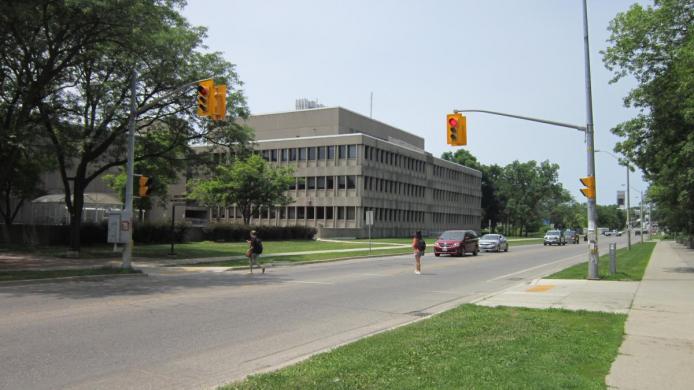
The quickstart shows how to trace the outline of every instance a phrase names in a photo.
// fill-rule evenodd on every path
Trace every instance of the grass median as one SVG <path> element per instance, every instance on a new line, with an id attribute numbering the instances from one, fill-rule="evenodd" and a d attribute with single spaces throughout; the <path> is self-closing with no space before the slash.
<path id="1" fill-rule="evenodd" d="M 221 389 L 421 389 L 474 388 L 605 388 L 605 379 L 623 338 L 626 315 L 591 312 L 573 312 L 555 309 L 545 310 L 506 307 L 494 308 L 464 305 L 426 320 L 364 339 L 313 357 L 305 361 L 275 372 L 252 376 L 244 381 L 227 385 Z"/>
<path id="2" fill-rule="evenodd" d="M 0 271 L 0 281 L 12 281 L 40 279 L 71 277 L 87 276 L 110 275 L 115 275 L 134 274 L 141 273 L 141 271 L 132 269 L 126 269 L 107 267 L 101 267 L 103 268 L 87 269 L 73 269 L 51 270 L 33 270 L 11 271 Z"/>
<path id="3" fill-rule="evenodd" d="M 614 276 L 609 274 L 609 253 L 600 256 L 599 261 L 599 275 L 602 280 L 619 281 L 641 281 L 656 243 L 654 242 L 645 242 L 642 244 L 632 244 L 632 249 L 622 248 L 617 250 L 617 272 Z M 585 279 L 587 272 L 587 261 L 565 269 L 545 278 L 552 279 Z"/>

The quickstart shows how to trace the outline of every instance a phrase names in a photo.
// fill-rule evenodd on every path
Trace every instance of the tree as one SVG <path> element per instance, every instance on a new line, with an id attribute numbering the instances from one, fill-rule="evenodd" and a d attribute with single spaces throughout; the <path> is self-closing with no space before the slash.
<path id="1" fill-rule="evenodd" d="M 159 160 L 174 164 L 193 155 L 189 145 L 201 142 L 228 145 L 243 145 L 250 137 L 246 129 L 236 124 L 235 118 L 249 114 L 234 66 L 223 59 L 219 53 L 203 53 L 199 51 L 206 33 L 204 28 L 190 26 L 177 10 L 185 3 L 178 0 L 133 0 L 118 2 L 104 2 L 96 0 L 70 1 L 44 1 L 33 2 L 28 13 L 36 12 L 40 17 L 34 32 L 52 44 L 30 46 L 33 58 L 50 56 L 54 45 L 59 50 L 72 50 L 78 53 L 63 67 L 32 112 L 39 122 L 44 138 L 51 147 L 64 188 L 66 205 L 71 219 L 71 249 L 80 249 L 80 228 L 85 188 L 95 179 L 104 173 L 125 164 L 131 83 L 134 69 L 137 73 L 137 160 Z M 195 117 L 193 92 L 174 93 L 179 86 L 217 74 L 216 81 L 226 83 L 230 94 L 228 115 L 222 122 L 213 122 Z M 87 26 L 106 26 L 96 29 L 97 38 L 68 41 L 62 47 L 59 41 L 62 23 L 72 24 L 74 19 Z M 73 33 L 78 37 L 89 32 L 86 28 Z M 69 21 L 63 20 L 62 14 L 72 15 Z M 38 89 L 44 88 L 40 80 L 35 83 Z M 18 33 L 19 39 L 31 39 Z"/>
<path id="2" fill-rule="evenodd" d="M 694 5 L 691 0 L 655 0 L 654 6 L 644 7 L 638 4 L 631 6 L 628 11 L 618 14 L 610 23 L 610 46 L 604 53 L 604 64 L 615 73 L 613 83 L 628 75 L 632 75 L 639 84 L 625 97 L 625 106 L 639 108 L 639 114 L 634 118 L 615 127 L 612 132 L 624 138 L 615 148 L 642 169 L 646 178 L 653 185 L 648 197 L 655 201 L 661 211 L 667 225 L 674 230 L 683 230 L 694 235 L 694 139 L 694 35 L 691 28 L 694 21 Z"/>
<path id="3" fill-rule="evenodd" d="M 243 217 L 244 224 L 249 224 L 251 216 L 264 208 L 283 207 L 292 201 L 285 193 L 294 178 L 292 169 L 288 167 L 280 168 L 271 166 L 260 156 L 255 154 L 245 159 L 238 159 L 230 164 L 222 164 L 217 167 L 215 174 L 212 178 L 195 180 L 191 183 L 189 197 L 209 207 L 221 206 L 226 207 L 236 206 L 240 210 Z"/>

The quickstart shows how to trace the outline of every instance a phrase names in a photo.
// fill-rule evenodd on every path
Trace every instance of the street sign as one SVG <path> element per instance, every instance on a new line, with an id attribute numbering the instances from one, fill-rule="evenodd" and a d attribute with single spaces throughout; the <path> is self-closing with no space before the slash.
<path id="1" fill-rule="evenodd" d="M 372 210 L 370 210 L 365 212 L 365 222 L 367 226 L 372 226 L 374 223 L 374 211 Z"/>

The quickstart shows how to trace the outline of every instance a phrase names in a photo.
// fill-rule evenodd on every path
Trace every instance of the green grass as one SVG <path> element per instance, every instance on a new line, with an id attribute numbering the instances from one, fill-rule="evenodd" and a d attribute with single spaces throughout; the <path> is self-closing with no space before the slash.
<path id="1" fill-rule="evenodd" d="M 515 246 L 526 245 L 539 244 L 543 243 L 543 238 L 538 238 L 540 239 L 527 239 L 520 240 L 508 239 L 509 244 L 511 247 Z"/>
<path id="2" fill-rule="evenodd" d="M 326 261 L 337 260 L 356 257 L 369 256 L 369 250 L 365 250 L 348 252 L 333 252 L 302 255 L 280 256 L 263 255 L 258 259 L 261 264 L 293 263 L 311 261 Z M 196 266 L 230 267 L 239 266 L 247 266 L 249 263 L 245 257 L 244 259 L 207 263 L 196 264 Z M 397 248 L 372 251 L 370 256 L 380 256 L 389 255 L 408 254 L 412 254 L 412 249 L 408 247 L 406 248 Z"/>
<path id="3" fill-rule="evenodd" d="M 175 244 L 175 257 L 168 256 L 170 249 L 170 244 L 134 245 L 133 257 L 148 258 L 179 258 L 177 259 L 235 256 L 243 255 L 248 247 L 247 242 L 237 242 L 231 243 L 205 241 Z M 358 244 L 326 242 L 307 240 L 288 240 L 284 241 L 263 241 L 265 254 L 323 250 L 360 248 Z M 49 246 L 32 248 L 0 246 L 0 251 L 14 251 L 46 256 L 64 256 L 69 248 L 63 247 Z M 98 246 L 84 246 L 80 254 L 80 258 L 117 258 L 121 256 L 120 252 L 113 252 L 113 245 L 100 245 Z M 368 244 L 360 247 L 368 248 Z M 375 247 L 381 245 L 374 243 Z"/>
<path id="4" fill-rule="evenodd" d="M 42 270 L 33 271 L 29 270 L 17 271 L 0 271 L 0 281 L 11 281 L 37 279 L 82 276 L 107 275 L 114 275 L 140 273 L 142 271 L 131 269 L 126 269 L 107 267 L 101 267 L 103 268 L 89 269 L 80 269 L 50 270 L 40 271 Z"/>
<path id="5" fill-rule="evenodd" d="M 567 388 L 590 389 L 604 389 L 606 376 L 621 344 L 624 332 L 625 315 L 593 312 L 573 312 L 555 309 L 545 310 L 518 308 L 492 308 L 464 305 L 429 319 L 388 332 L 376 335 L 313 357 L 308 360 L 275 372 L 251 376 L 247 380 L 227 385 L 221 389 L 497 389 L 562 389 Z"/>
<path id="6" fill-rule="evenodd" d="M 631 281 L 641 281 L 656 243 L 654 242 L 645 242 L 642 244 L 632 244 L 631 252 L 626 248 L 617 249 L 617 273 L 614 275 L 609 275 L 609 253 L 600 256 L 599 261 L 599 275 L 602 280 Z M 585 279 L 587 275 L 587 261 L 568 268 L 547 277 L 551 279 Z"/>

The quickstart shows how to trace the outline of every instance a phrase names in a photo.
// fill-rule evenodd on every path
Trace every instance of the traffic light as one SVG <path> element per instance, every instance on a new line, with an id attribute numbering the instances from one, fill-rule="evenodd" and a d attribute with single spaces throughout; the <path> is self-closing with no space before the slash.
<path id="1" fill-rule="evenodd" d="M 213 116 L 215 113 L 215 106 L 216 100 L 214 97 L 214 81 L 210 79 L 199 82 L 197 88 L 197 116 Z"/>
<path id="2" fill-rule="evenodd" d="M 227 88 L 225 84 L 224 84 L 214 86 L 214 90 L 215 110 L 214 115 L 212 116 L 214 120 L 223 120 L 226 114 L 226 96 Z"/>
<path id="3" fill-rule="evenodd" d="M 467 144 L 466 127 L 466 117 L 459 113 L 452 114 L 447 114 L 447 144 L 454 146 L 461 146 Z"/>
<path id="4" fill-rule="evenodd" d="M 587 197 L 585 198 L 591 199 L 595 199 L 596 197 L 595 178 L 594 176 L 590 176 L 588 177 L 580 178 L 581 183 L 588 188 L 583 188 L 580 190 L 583 195 Z"/>
<path id="5" fill-rule="evenodd" d="M 150 196 L 154 182 L 153 178 L 145 176 L 140 176 L 139 179 L 139 188 L 138 193 L 140 197 L 146 197 Z"/>

